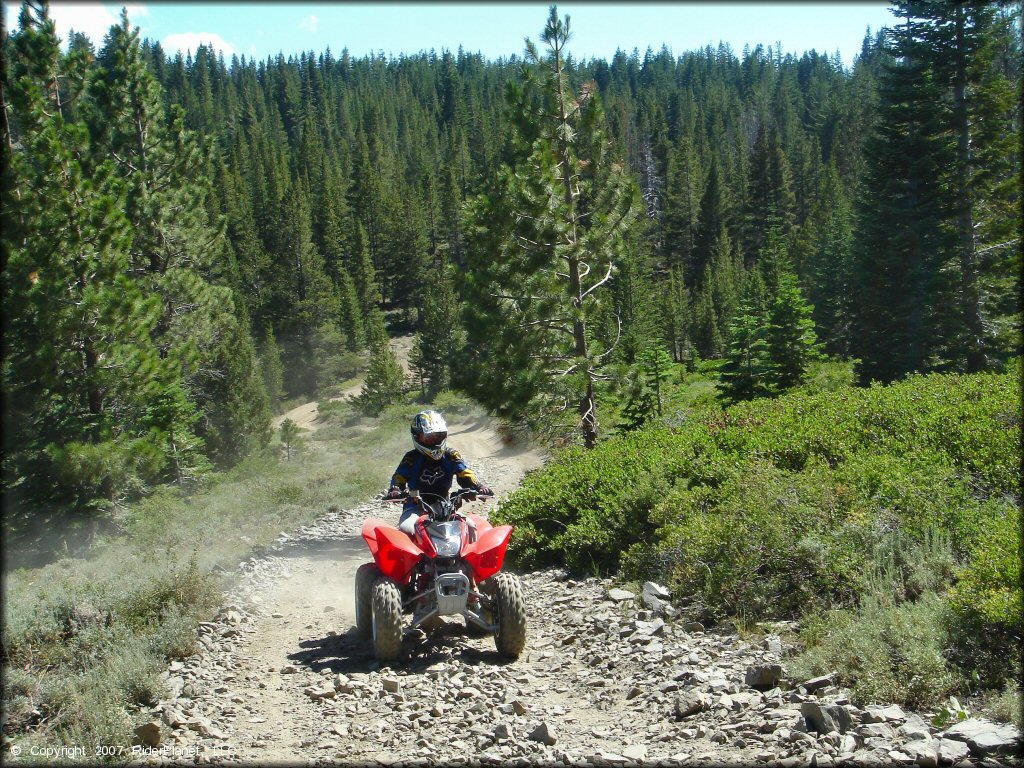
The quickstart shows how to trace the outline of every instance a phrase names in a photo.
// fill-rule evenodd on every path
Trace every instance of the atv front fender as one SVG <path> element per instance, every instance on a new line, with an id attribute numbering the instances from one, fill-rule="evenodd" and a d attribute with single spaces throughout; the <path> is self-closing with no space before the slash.
<path id="1" fill-rule="evenodd" d="M 379 520 L 371 519 L 364 523 L 362 533 L 363 537 L 367 542 L 376 563 L 384 575 L 402 585 L 412 570 L 419 561 L 423 553 L 405 533 Z"/>
<path id="2" fill-rule="evenodd" d="M 486 530 L 479 539 L 468 546 L 464 553 L 464 557 L 473 570 L 475 579 L 478 583 L 488 578 L 501 570 L 508 543 L 513 529 L 511 525 L 503 525 Z"/>

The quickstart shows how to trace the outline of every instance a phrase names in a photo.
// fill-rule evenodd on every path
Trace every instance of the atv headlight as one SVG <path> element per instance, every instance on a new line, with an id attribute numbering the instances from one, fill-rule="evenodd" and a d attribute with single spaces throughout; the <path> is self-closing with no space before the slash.
<path id="1" fill-rule="evenodd" d="M 460 538 L 434 538 L 433 541 L 438 557 L 454 557 L 458 555 L 460 550 Z"/>

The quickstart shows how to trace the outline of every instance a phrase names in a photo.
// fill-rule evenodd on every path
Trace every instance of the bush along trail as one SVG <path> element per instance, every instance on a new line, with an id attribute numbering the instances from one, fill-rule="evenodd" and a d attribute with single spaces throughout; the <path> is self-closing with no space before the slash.
<path id="1" fill-rule="evenodd" d="M 396 515 L 377 501 L 326 514 L 294 533 L 282 534 L 271 550 L 243 562 L 237 583 L 215 621 L 201 625 L 200 651 L 164 673 L 171 696 L 150 710 L 151 719 L 137 734 L 164 754 L 205 761 L 415 764 L 760 764 L 777 765 L 1019 765 L 1019 729 L 953 708 L 902 706 L 855 685 L 856 647 L 843 665 L 810 675 L 806 655 L 796 655 L 809 641 L 803 619 L 714 624 L 711 592 L 683 599 L 653 579 L 624 584 L 543 564 L 542 556 L 522 576 L 529 612 L 528 645 L 519 660 L 501 660 L 490 637 L 473 638 L 454 622 L 429 635 L 417 630 L 406 634 L 399 661 L 382 666 L 355 631 L 352 580 L 357 566 L 369 558 L 357 531 L 364 517 Z M 931 380 L 886 395 L 873 389 L 852 405 L 885 434 L 889 424 L 878 415 L 897 400 L 938 408 L 959 401 L 1002 419 L 1001 380 Z M 498 440 L 481 421 L 452 436 L 501 495 L 518 487 L 524 469 L 539 464 L 539 456 L 494 449 Z M 493 510 L 492 520 L 513 518 L 533 496 L 519 491 Z M 558 461 L 527 479 L 523 490 L 536 489 L 560 465 Z M 973 473 L 976 481 L 1000 461 L 979 460 Z M 760 434 L 762 454 L 771 446 L 771 430 Z M 724 427 L 710 430 L 724 442 L 734 439 Z M 536 527 L 519 532 L 539 543 Z M 974 437 L 990 446 L 998 435 Z M 962 445 L 954 429 L 944 439 Z M 903 666 L 912 669 L 921 659 L 904 659 Z"/>

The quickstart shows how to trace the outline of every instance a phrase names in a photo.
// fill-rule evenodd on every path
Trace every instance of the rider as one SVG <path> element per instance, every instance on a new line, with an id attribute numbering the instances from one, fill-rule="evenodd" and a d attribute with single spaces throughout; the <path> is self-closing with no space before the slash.
<path id="1" fill-rule="evenodd" d="M 470 488 L 483 495 L 492 495 L 491 489 L 478 481 L 458 451 L 447 446 L 447 426 L 442 414 L 432 410 L 426 410 L 417 414 L 412 421 L 411 432 L 414 448 L 404 455 L 393 476 L 387 498 L 400 498 L 405 492 L 407 486 L 410 494 L 404 505 L 398 528 L 412 537 L 414 526 L 420 512 L 416 498 L 421 492 L 447 497 L 454 476 L 461 488 Z"/>

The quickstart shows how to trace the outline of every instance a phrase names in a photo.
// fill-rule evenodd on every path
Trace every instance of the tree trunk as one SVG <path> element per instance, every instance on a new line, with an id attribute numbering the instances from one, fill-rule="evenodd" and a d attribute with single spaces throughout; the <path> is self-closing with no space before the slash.
<path id="1" fill-rule="evenodd" d="M 590 365 L 585 321 L 578 313 L 573 323 L 574 353 L 582 366 L 586 384 L 585 391 L 579 402 L 580 427 L 586 449 L 593 448 L 596 443 L 598 428 L 593 382 L 593 372 Z M 559 120 L 563 128 L 559 133 L 559 150 L 564 200 L 570 221 L 569 241 L 570 247 L 575 247 L 577 241 L 574 205 L 572 191 L 572 172 L 566 130 L 568 118 L 561 78 L 562 74 L 561 45 L 557 40 L 554 46 L 559 116 Z M 577 255 L 571 251 L 567 259 L 570 288 L 574 307 L 579 314 L 583 304 L 583 292 Z"/>
<path id="2" fill-rule="evenodd" d="M 957 3 L 955 13 L 955 68 L 953 90 L 954 112 L 954 122 L 957 138 L 956 185 L 957 226 L 959 241 L 961 276 L 961 309 L 967 339 L 966 362 L 968 372 L 977 372 L 986 369 L 986 358 L 984 350 L 983 323 L 980 307 L 980 296 L 977 271 L 977 246 L 974 231 L 973 206 L 973 192 L 971 182 L 971 152 L 969 115 L 967 99 L 967 63 L 965 33 L 965 8 Z"/>

